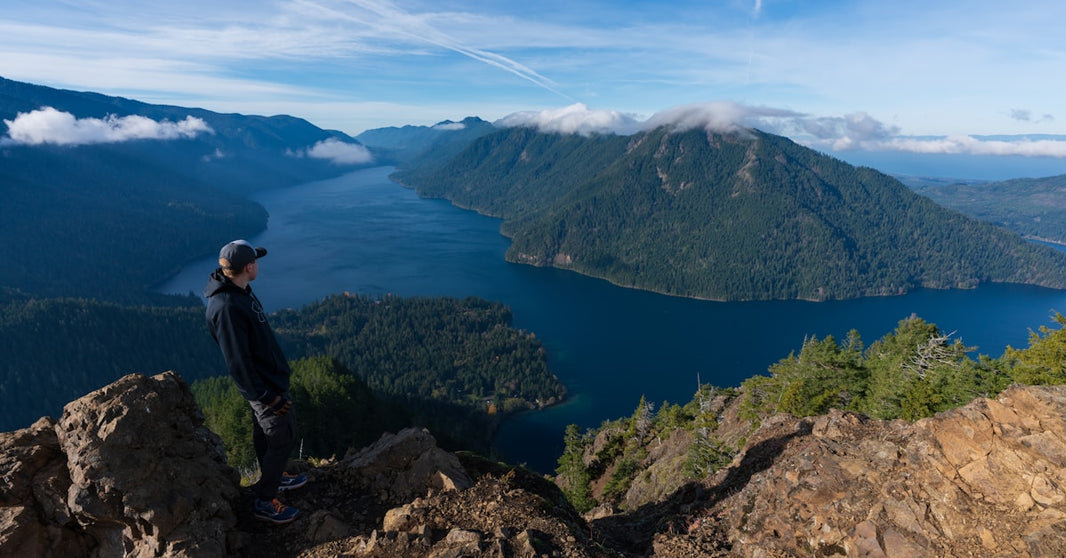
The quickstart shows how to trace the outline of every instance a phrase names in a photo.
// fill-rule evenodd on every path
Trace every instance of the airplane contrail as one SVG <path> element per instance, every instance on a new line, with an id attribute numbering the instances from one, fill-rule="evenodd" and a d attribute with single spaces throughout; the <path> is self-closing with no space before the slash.
<path id="1" fill-rule="evenodd" d="M 502 55 L 481 49 L 466 46 L 414 16 L 395 7 L 391 2 L 374 0 L 342 0 L 346 3 L 353 5 L 378 17 L 374 20 L 361 19 L 345 12 L 308 0 L 297 0 L 297 3 L 319 9 L 335 17 L 368 25 L 376 30 L 395 35 L 401 35 L 417 42 L 428 43 L 460 54 L 482 63 L 505 71 L 571 101 L 571 97 L 560 91 L 556 83 L 523 64 Z"/>

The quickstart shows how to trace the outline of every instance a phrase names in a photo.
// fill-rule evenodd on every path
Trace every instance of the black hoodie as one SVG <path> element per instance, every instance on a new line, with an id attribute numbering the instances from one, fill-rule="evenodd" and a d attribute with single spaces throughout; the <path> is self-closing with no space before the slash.
<path id="1" fill-rule="evenodd" d="M 289 389 L 291 371 L 279 345 L 268 323 L 266 314 L 249 286 L 243 289 L 236 285 L 222 273 L 221 269 L 216 269 L 209 278 L 203 294 L 208 299 L 206 317 L 209 330 L 222 352 L 230 373 L 243 397 L 248 400 L 255 400 L 267 405 L 271 404 L 277 396 L 286 395 Z"/>

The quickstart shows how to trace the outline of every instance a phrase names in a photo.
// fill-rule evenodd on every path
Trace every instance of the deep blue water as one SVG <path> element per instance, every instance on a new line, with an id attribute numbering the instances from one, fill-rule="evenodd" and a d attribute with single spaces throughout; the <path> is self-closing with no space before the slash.
<path id="1" fill-rule="evenodd" d="M 631 415 L 642 395 L 652 402 L 686 403 L 694 394 L 698 381 L 732 387 L 751 375 L 765 373 L 769 365 L 799 348 L 806 336 L 843 338 L 854 327 L 867 345 L 893 329 L 898 321 L 915 313 L 987 354 L 998 357 L 1006 346 L 1027 347 L 1028 330 L 1051 324 L 1052 310 L 1066 311 L 1066 292 L 1018 285 L 992 285 L 965 291 L 918 291 L 905 296 L 818 303 L 797 301 L 722 303 L 671 297 L 619 287 L 570 272 L 507 263 L 502 259 L 509 241 L 498 233 L 500 221 L 453 207 L 447 201 L 423 199 L 386 179 L 391 167 L 363 170 L 335 179 L 264 193 L 255 198 L 271 213 L 267 231 L 249 240 L 270 250 L 260 264 L 260 276 L 253 286 L 268 310 L 301 306 L 337 292 L 465 297 L 474 296 L 500 301 L 513 308 L 514 326 L 534 332 L 548 348 L 550 367 L 570 389 L 571 400 L 548 410 L 521 415 L 503 425 L 496 446 L 504 458 L 549 473 L 562 449 L 562 435 L 567 423 L 593 428 L 605 420 Z M 216 262 L 211 258 L 189 264 L 182 273 L 161 287 L 165 293 L 199 292 Z"/>

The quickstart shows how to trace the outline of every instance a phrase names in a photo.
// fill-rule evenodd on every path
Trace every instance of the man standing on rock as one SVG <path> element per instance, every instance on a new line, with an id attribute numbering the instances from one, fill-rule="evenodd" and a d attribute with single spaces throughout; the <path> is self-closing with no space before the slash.
<path id="1" fill-rule="evenodd" d="M 268 323 L 263 307 L 252 291 L 249 283 L 258 277 L 258 259 L 266 255 L 265 248 L 253 246 L 244 240 L 235 240 L 222 247 L 219 254 L 219 267 L 210 275 L 203 295 L 208 299 L 206 318 L 212 335 L 222 352 L 229 371 L 240 393 L 251 405 L 253 417 L 253 444 L 261 472 L 260 479 L 254 488 L 255 494 L 254 514 L 257 519 L 280 524 L 292 522 L 299 510 L 282 504 L 277 498 L 278 491 L 299 488 L 308 481 L 305 475 L 289 475 L 283 470 L 296 441 L 296 423 L 292 400 L 289 392 L 291 371 Z"/>

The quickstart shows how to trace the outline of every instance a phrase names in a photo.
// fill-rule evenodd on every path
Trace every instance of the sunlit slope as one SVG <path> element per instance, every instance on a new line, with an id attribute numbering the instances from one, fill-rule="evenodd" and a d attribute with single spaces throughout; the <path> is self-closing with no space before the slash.
<path id="1" fill-rule="evenodd" d="M 458 205 L 506 218 L 503 231 L 514 240 L 506 256 L 511 261 L 570 269 L 626 286 L 683 296 L 730 300 L 777 299 L 835 299 L 903 293 L 915 288 L 970 288 L 986 282 L 1026 283 L 1058 288 L 1066 287 L 1066 255 L 1027 242 L 1018 235 L 949 210 L 909 190 L 897 180 L 870 168 L 855 167 L 777 136 L 751 130 L 723 134 L 697 130 L 675 132 L 662 128 L 630 136 L 545 134 L 526 129 L 509 129 L 481 138 L 443 166 L 402 174 L 398 178 L 426 195 L 448 198 Z"/>

